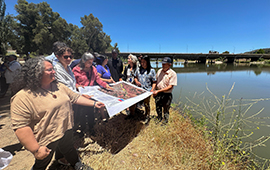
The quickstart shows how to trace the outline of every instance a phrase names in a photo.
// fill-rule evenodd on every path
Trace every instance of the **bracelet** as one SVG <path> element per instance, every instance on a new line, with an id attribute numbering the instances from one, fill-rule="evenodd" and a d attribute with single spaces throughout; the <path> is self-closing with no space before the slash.
<path id="1" fill-rule="evenodd" d="M 35 150 L 33 154 L 36 154 L 39 150 L 41 146 L 40 145 L 36 151 Z"/>
<path id="2" fill-rule="evenodd" d="M 93 107 L 95 108 L 96 101 L 94 101 L 94 103 Z"/>

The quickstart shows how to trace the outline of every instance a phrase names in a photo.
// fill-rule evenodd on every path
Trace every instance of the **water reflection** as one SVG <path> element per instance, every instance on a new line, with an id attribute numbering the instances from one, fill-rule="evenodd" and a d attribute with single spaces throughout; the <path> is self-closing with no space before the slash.
<path id="1" fill-rule="evenodd" d="M 269 66 L 257 65 L 244 63 L 234 64 L 229 64 L 225 63 L 221 64 L 204 64 L 192 63 L 184 64 L 184 62 L 174 62 L 172 66 L 173 70 L 177 72 L 175 73 L 190 73 L 205 72 L 209 75 L 214 74 L 219 71 L 227 71 L 225 72 L 232 71 L 252 71 L 256 74 L 254 75 L 259 75 L 263 72 L 267 72 L 270 73 L 270 68 Z M 151 62 L 151 66 L 157 70 L 162 67 L 162 63 L 160 61 L 159 63 L 155 62 Z"/>
<path id="2" fill-rule="evenodd" d="M 206 84 L 213 94 L 220 98 L 224 95 L 226 96 L 235 82 L 235 85 L 230 97 L 232 100 L 243 99 L 253 99 L 270 98 L 270 87 L 269 83 L 270 75 L 270 67 L 261 65 L 239 64 L 203 64 L 191 63 L 185 64 L 182 62 L 178 62 L 173 64 L 173 70 L 177 71 L 178 84 L 173 91 L 173 102 L 177 103 L 180 102 L 183 104 L 188 104 L 187 98 L 191 99 L 195 102 L 199 103 L 204 96 L 206 100 L 214 97 L 206 90 Z M 270 116 L 270 106 L 269 101 L 265 101 L 259 102 L 250 108 L 249 113 L 250 115 L 256 113 L 263 108 L 265 109 L 260 113 L 259 117 L 266 117 Z M 256 149 L 256 153 L 263 157 L 270 158 L 269 151 L 270 153 L 270 141 L 266 142 L 266 147 L 261 147 Z M 259 127 L 261 128 L 254 133 L 254 138 L 262 136 L 269 136 L 269 127 Z M 157 70 L 162 67 L 162 63 L 151 62 L 152 67 L 153 67 Z M 200 98 L 194 98 L 194 94 L 200 94 Z M 270 125 L 270 119 L 264 121 L 268 125 Z"/>

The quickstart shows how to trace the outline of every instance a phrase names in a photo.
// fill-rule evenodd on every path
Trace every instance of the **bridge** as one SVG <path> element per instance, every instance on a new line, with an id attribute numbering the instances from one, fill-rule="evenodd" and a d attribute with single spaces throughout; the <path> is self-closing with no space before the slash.
<path id="1" fill-rule="evenodd" d="M 227 63 L 232 63 L 236 61 L 234 60 L 245 59 L 249 59 L 252 61 L 256 61 L 260 59 L 260 58 L 265 59 L 270 59 L 270 54 L 244 54 L 246 53 L 240 54 L 228 54 L 222 53 L 224 54 L 212 53 L 204 53 L 206 54 L 200 53 L 148 53 L 128 52 L 122 52 L 118 54 L 125 58 L 130 54 L 136 55 L 137 57 L 141 54 L 144 55 L 148 55 L 151 59 L 152 60 L 160 60 L 165 57 L 170 57 L 173 59 L 182 59 L 186 61 L 184 62 L 188 62 L 188 60 L 195 60 L 200 63 L 206 63 L 207 60 L 211 62 L 215 61 L 214 60 L 219 58 L 223 60 L 224 62 L 226 59 Z M 107 55 L 112 55 L 108 53 L 107 53 Z"/>

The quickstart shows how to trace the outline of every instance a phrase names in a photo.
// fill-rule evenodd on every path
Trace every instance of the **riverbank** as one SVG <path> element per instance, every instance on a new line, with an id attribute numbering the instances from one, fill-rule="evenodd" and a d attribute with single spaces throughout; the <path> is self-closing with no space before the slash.
<path id="1" fill-rule="evenodd" d="M 83 162 L 89 165 L 95 169 L 110 170 L 117 170 L 142 169 L 146 170 L 159 169 L 213 169 L 218 168 L 212 163 L 215 162 L 211 145 L 211 141 L 205 137 L 204 133 L 205 127 L 196 127 L 188 117 L 181 114 L 181 111 L 172 109 L 169 122 L 167 126 L 162 126 L 156 123 L 153 117 L 149 123 L 145 125 L 142 121 L 130 119 L 125 120 L 126 115 L 121 113 L 111 118 L 108 122 L 104 122 L 95 125 L 94 129 L 96 133 L 93 136 L 87 135 L 81 140 L 77 135 L 75 145 L 79 152 Z M 30 169 L 34 162 L 33 156 L 21 146 L 10 126 L 9 97 L 1 98 L 0 115 L 1 115 L 0 122 L 1 127 L 0 132 L 1 139 L 0 142 L 0 147 L 13 153 L 14 157 L 10 164 L 5 170 L 24 169 Z M 243 167 L 225 158 L 218 166 L 222 169 L 243 169 Z M 71 169 L 71 168 L 58 165 L 55 161 L 49 169 Z M 151 98 L 151 115 L 154 117 L 156 113 L 153 98 Z"/>

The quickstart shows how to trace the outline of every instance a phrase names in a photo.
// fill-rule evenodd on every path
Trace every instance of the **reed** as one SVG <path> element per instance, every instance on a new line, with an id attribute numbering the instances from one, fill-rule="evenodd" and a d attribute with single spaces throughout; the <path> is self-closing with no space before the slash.
<path id="1" fill-rule="evenodd" d="M 242 138 L 237 131 L 232 135 L 228 129 L 233 129 L 233 125 L 224 125 L 221 119 L 226 111 L 225 99 L 218 102 L 224 107 L 220 107 L 218 115 L 214 114 L 207 114 L 201 119 L 194 121 L 190 114 L 193 112 L 200 111 L 199 106 L 180 109 L 177 104 L 173 104 L 173 107 L 170 112 L 170 118 L 169 122 L 166 126 L 162 126 L 155 121 L 155 114 L 154 100 L 151 98 L 151 114 L 153 117 L 148 125 L 139 120 L 131 119 L 125 120 L 126 115 L 123 112 L 110 119 L 107 123 L 103 122 L 95 125 L 94 129 L 96 133 L 92 136 L 85 136 L 84 143 L 78 150 L 83 161 L 95 169 L 112 170 L 126 170 L 141 169 L 145 170 L 160 169 L 166 169 L 171 170 L 180 169 L 247 169 L 257 167 L 252 162 L 247 147 L 243 147 Z M 213 125 L 217 126 L 214 131 L 205 126 L 211 117 L 216 120 Z M 234 126 L 240 127 L 241 124 L 234 123 Z"/>
<path id="2" fill-rule="evenodd" d="M 199 103 L 194 102 L 195 96 L 203 96 L 195 94 L 193 99 L 187 99 L 188 103 L 184 105 L 183 111 L 187 112 L 197 125 L 207 126 L 204 132 L 205 137 L 209 139 L 213 153 L 210 165 L 210 169 L 219 169 L 228 163 L 226 160 L 242 168 L 247 169 L 269 168 L 269 159 L 260 157 L 253 152 L 255 147 L 264 146 L 265 141 L 269 140 L 269 136 L 263 136 L 255 140 L 250 141 L 254 134 L 253 132 L 261 126 L 267 126 L 263 120 L 268 118 L 258 118 L 258 115 L 264 110 L 262 109 L 256 113 L 250 114 L 249 111 L 252 106 L 261 101 L 268 100 L 270 98 L 260 99 L 243 99 L 231 100 L 230 95 L 235 85 L 233 84 L 227 96 L 224 95 L 220 98 L 213 94 L 208 87 L 206 87 L 208 92 L 213 96 L 213 99 L 202 97 Z M 194 115 L 199 115 L 199 119 L 193 119 Z"/>

